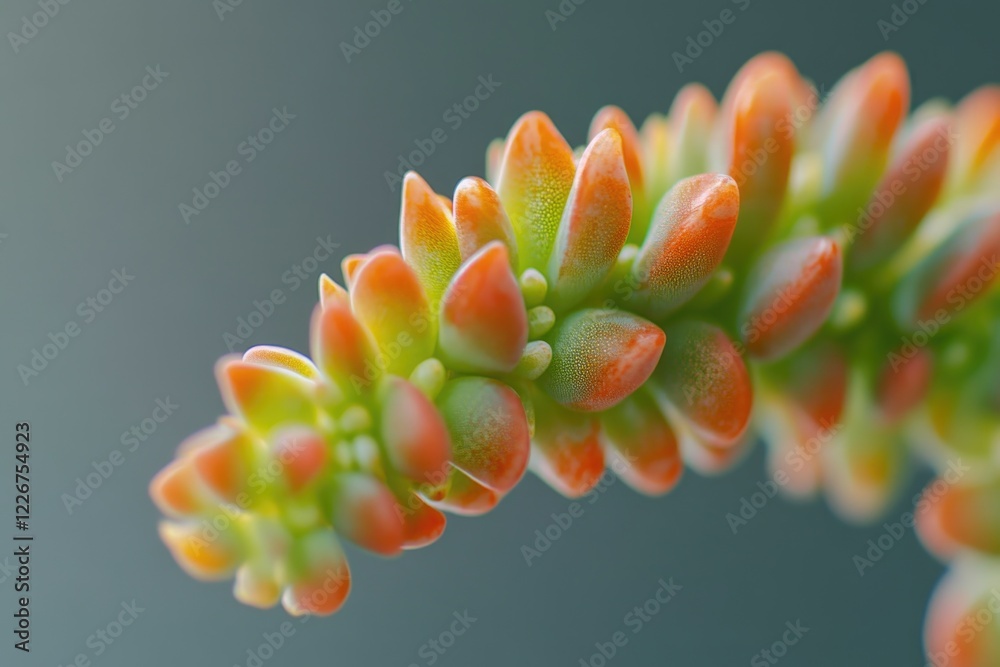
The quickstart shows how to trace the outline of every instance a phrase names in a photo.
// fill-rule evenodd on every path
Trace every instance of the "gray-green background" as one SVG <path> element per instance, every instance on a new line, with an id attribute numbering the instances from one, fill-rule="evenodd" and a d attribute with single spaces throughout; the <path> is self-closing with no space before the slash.
<path id="1" fill-rule="evenodd" d="M 637 118 L 666 109 L 680 85 L 699 79 L 719 95 L 742 61 L 765 49 L 783 49 L 817 84 L 831 85 L 839 75 L 886 47 L 902 52 L 912 69 L 915 102 L 938 94 L 954 99 L 997 76 L 996 3 L 926 0 L 902 28 L 885 39 L 875 23 L 893 11 L 889 1 L 718 0 L 698 3 L 588 0 L 554 31 L 545 15 L 559 0 L 484 3 L 461 0 L 402 0 L 403 10 L 348 64 L 339 45 L 387 1 L 245 0 L 221 19 L 211 0 L 70 0 L 25 44 L 0 43 L 0 327 L 1 544 L 13 533 L 13 424 L 32 423 L 33 641 L 30 657 L 12 650 L 13 579 L 0 571 L 3 617 L 0 665 L 67 665 L 81 652 L 99 666 L 237 665 L 287 618 L 280 610 L 261 612 L 235 603 L 227 584 L 200 584 L 179 571 L 155 535 L 157 513 L 146 495 L 147 484 L 184 436 L 212 422 L 222 409 L 211 371 L 214 360 L 227 351 L 222 336 L 275 288 L 288 297 L 246 344 L 274 343 L 305 350 L 316 273 L 296 291 L 281 276 L 315 250 L 320 235 L 340 245 L 321 269 L 337 275 L 341 256 L 396 239 L 398 198 L 382 175 L 439 126 L 449 136 L 420 169 L 434 188 L 447 193 L 463 175 L 482 172 L 484 147 L 529 108 L 547 110 L 573 144 L 581 141 L 595 109 L 616 102 Z M 620 629 L 630 638 L 609 665 L 743 666 L 780 637 L 788 620 L 811 628 L 781 665 L 920 665 L 920 632 L 925 601 L 941 570 L 909 533 L 862 579 L 851 562 L 882 529 L 847 527 L 819 503 L 799 506 L 775 499 L 735 537 L 724 519 L 764 476 L 760 450 L 719 480 L 688 474 L 673 495 L 652 501 L 615 484 L 529 569 L 519 551 L 569 503 L 530 476 L 490 515 L 474 520 L 454 519 L 438 544 L 391 562 L 350 550 L 355 592 L 337 616 L 295 625 L 296 632 L 264 665 L 427 665 L 421 646 L 448 628 L 453 612 L 467 611 L 478 620 L 435 664 L 577 666 Z M 297 118 L 189 225 L 177 208 L 238 154 L 239 143 L 266 125 L 275 106 Z M 70 516 L 61 500 L 145 418 L 164 397 L 181 406 Z M 728 6 L 738 18 L 680 74 L 670 56 Z M 116 129 L 60 183 L 50 164 L 108 116 Z M 624 614 L 653 595 L 662 576 L 684 588 L 638 635 L 623 625 Z M 26 387 L 16 368 L 72 321 L 81 331 Z M 490 73 L 502 86 L 455 130 L 441 116 Z M 87 639 L 134 599 L 145 611 L 97 658 Z M 110 106 L 157 65 L 170 75 L 124 120 Z M 77 305 L 98 293 L 122 266 L 136 278 L 92 321 Z M 20 31 L 23 18 L 40 10 L 35 0 L 6 0 L 0 7 L 0 30 Z M 908 510 L 904 499 L 889 516 Z"/>

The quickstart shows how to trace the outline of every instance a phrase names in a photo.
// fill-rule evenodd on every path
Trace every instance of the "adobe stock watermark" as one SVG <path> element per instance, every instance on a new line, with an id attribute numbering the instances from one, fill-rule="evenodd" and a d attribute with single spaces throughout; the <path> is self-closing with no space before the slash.
<path id="1" fill-rule="evenodd" d="M 995 254 L 988 258 L 984 257 L 980 260 L 978 270 L 966 280 L 952 288 L 946 295 L 946 301 L 952 309 L 940 308 L 928 319 L 918 319 L 916 330 L 902 337 L 900 347 L 887 355 L 887 359 L 893 371 L 897 371 L 918 356 L 919 350 L 927 346 L 942 328 L 975 299 L 978 294 L 993 284 L 1000 269 L 1000 260 Z"/>
<path id="2" fill-rule="evenodd" d="M 414 0 L 389 0 L 384 8 L 374 9 L 370 11 L 371 20 L 355 26 L 353 30 L 351 41 L 341 41 L 339 46 L 348 64 L 359 55 L 390 25 L 394 18 L 403 12 L 408 4 Z"/>
<path id="3" fill-rule="evenodd" d="M 574 14 L 578 7 L 584 4 L 588 0 L 561 0 L 555 10 L 549 9 L 545 11 L 544 15 L 553 33 L 557 30 L 560 24 L 566 22 Z"/>
<path id="4" fill-rule="evenodd" d="M 776 469 L 768 480 L 757 482 L 758 491 L 740 498 L 738 510 L 725 514 L 725 519 L 731 531 L 735 535 L 762 511 L 767 505 L 790 480 L 787 468 L 795 472 L 801 471 L 844 428 L 841 423 L 823 423 L 815 434 L 799 446 L 789 450 L 784 456 L 784 467 Z"/>
<path id="5" fill-rule="evenodd" d="M 879 30 L 884 40 L 888 42 L 892 34 L 899 31 L 929 0 L 905 0 L 899 4 L 895 3 L 891 5 L 891 11 L 887 19 L 882 17 L 876 21 L 876 26 Z"/>
<path id="6" fill-rule="evenodd" d="M 446 654 L 448 650 L 454 646 L 458 638 L 464 635 L 479 618 L 470 615 L 469 610 L 467 609 L 461 612 L 455 611 L 452 615 L 453 619 L 445 630 L 441 632 L 435 637 L 428 640 L 418 649 L 417 654 L 422 659 L 422 663 L 412 662 L 407 667 L 420 667 L 424 664 L 428 667 L 436 664 L 440 658 Z"/>
<path id="7" fill-rule="evenodd" d="M 21 49 L 26 45 L 60 13 L 61 8 L 69 4 L 72 0 L 37 0 L 37 4 L 40 10 L 22 17 L 20 29 L 16 32 L 8 31 L 8 39 L 15 54 L 19 53 Z"/>
<path id="8" fill-rule="evenodd" d="M 126 629 L 133 625 L 146 608 L 138 606 L 137 600 L 133 599 L 129 602 L 123 601 L 120 605 L 121 609 L 117 613 L 109 622 L 100 627 L 85 640 L 85 645 L 91 651 L 77 653 L 71 660 L 64 665 L 60 663 L 57 667 L 91 667 L 93 660 L 105 654 L 114 644 L 120 640 Z"/>
<path id="9" fill-rule="evenodd" d="M 962 647 L 970 644 L 985 630 L 992 629 L 1000 612 L 1000 589 L 995 587 L 989 590 L 990 595 L 982 604 L 966 613 L 955 627 L 955 634 L 959 639 L 949 639 L 939 652 L 930 653 L 925 667 L 947 667 L 952 663 L 952 659 L 958 656 L 962 651 Z"/>
<path id="10" fill-rule="evenodd" d="M 415 336 L 421 336 L 431 325 L 431 321 L 421 313 L 413 312 L 408 319 L 409 327 L 398 332 L 394 339 L 376 341 L 375 354 L 375 359 L 365 358 L 363 375 L 351 373 L 350 382 L 356 394 L 360 396 L 363 391 L 368 388 L 386 373 L 393 362 L 415 343 Z"/>
<path id="11" fill-rule="evenodd" d="M 192 188 L 193 196 L 190 203 L 182 202 L 178 204 L 178 209 L 184 224 L 190 224 L 193 218 L 205 211 L 209 206 L 231 183 L 234 178 L 243 172 L 244 167 L 254 161 L 290 124 L 297 116 L 288 112 L 287 105 L 280 108 L 273 108 L 271 117 L 261 129 L 250 135 L 236 147 L 235 151 L 237 156 L 227 161 L 223 168 L 217 171 L 209 170 L 208 179 L 203 186 Z"/>
<path id="12" fill-rule="evenodd" d="M 797 619 L 794 623 L 790 621 L 785 622 L 785 629 L 780 638 L 772 643 L 769 647 L 762 650 L 752 656 L 750 661 L 751 667 L 766 667 L 777 664 L 780 660 L 788 654 L 789 648 L 796 645 L 811 629 L 802 625 L 801 620 Z"/>
<path id="13" fill-rule="evenodd" d="M 283 621 L 275 631 L 262 633 L 261 637 L 263 641 L 255 647 L 251 647 L 246 650 L 246 659 L 242 664 L 234 663 L 233 667 L 261 667 L 273 658 L 280 649 L 285 646 L 289 639 L 295 635 L 296 631 L 292 621 Z M 307 614 L 300 617 L 299 624 L 306 622 L 311 616 Z"/>
<path id="14" fill-rule="evenodd" d="M 236 494 L 232 502 L 220 502 L 215 514 L 202 516 L 198 522 L 197 533 L 190 534 L 184 539 L 196 557 L 236 524 L 240 523 L 245 514 L 254 506 L 258 499 L 270 490 L 282 477 L 288 467 L 293 465 L 307 448 L 301 439 L 294 437 L 285 442 L 280 454 L 267 460 L 260 461 L 247 475 L 240 486 L 243 490 Z M 350 584 L 350 574 L 346 566 L 342 565 L 334 569 L 327 569 L 322 587 L 314 591 L 314 596 L 334 594 L 341 585 Z M 322 606 L 327 598 L 316 598 L 317 606 Z"/>
<path id="15" fill-rule="evenodd" d="M 630 631 L 632 636 L 637 635 L 670 603 L 683 588 L 670 577 L 667 581 L 662 578 L 657 581 L 658 587 L 652 596 L 625 614 L 621 624 Z M 578 667 L 604 667 L 617 656 L 620 650 L 629 644 L 630 636 L 625 630 L 620 629 L 614 632 L 607 641 L 599 641 L 594 644 L 596 651 L 588 657 L 579 659 Z"/>
<path id="16" fill-rule="evenodd" d="M 586 507 L 595 504 L 611 486 L 617 482 L 620 476 L 633 465 L 636 458 L 624 452 L 621 458 L 617 458 L 609 468 L 605 468 L 594 486 L 577 501 L 570 502 L 565 512 L 551 514 L 551 522 L 541 528 L 534 530 L 534 542 L 522 544 L 520 552 L 528 567 L 532 566 L 533 562 L 549 551 L 554 544 L 585 514 Z"/>
<path id="17" fill-rule="evenodd" d="M 84 326 L 92 323 L 109 307 L 135 278 L 125 266 L 118 270 L 113 270 L 106 287 L 102 288 L 79 303 L 75 311 L 79 319 L 70 319 L 54 333 L 48 332 L 46 341 L 39 347 L 32 348 L 27 363 L 19 364 L 16 369 L 23 384 L 26 388 L 32 379 L 40 376 L 68 347 L 73 339 L 81 334 Z"/>
<path id="18" fill-rule="evenodd" d="M 407 495 L 405 500 L 396 500 L 394 507 L 397 515 L 405 522 L 407 518 L 414 515 L 427 504 L 421 498 L 436 498 L 444 490 L 454 467 L 450 461 L 446 461 L 441 467 L 425 474 L 424 479 Z M 506 425 L 508 416 L 505 412 L 495 407 L 491 407 L 483 414 L 479 415 L 479 419 L 474 431 L 469 437 L 469 442 L 478 442 L 490 436 Z M 372 451 L 377 451 L 378 444 L 371 442 Z"/>
<path id="19" fill-rule="evenodd" d="M 110 114 L 99 121 L 95 127 L 82 130 L 83 138 L 73 144 L 66 144 L 64 162 L 56 160 L 51 163 L 52 168 L 58 182 L 62 183 L 68 175 L 81 166 L 86 158 L 111 134 L 117 129 L 115 122 L 123 122 L 155 91 L 171 74 L 162 70 L 160 65 L 146 67 L 144 76 L 135 86 L 115 98 L 110 105 Z"/>
<path id="20" fill-rule="evenodd" d="M 244 345 L 264 323 L 274 315 L 278 307 L 286 303 L 288 294 L 294 293 L 305 284 L 311 284 L 322 265 L 334 256 L 334 252 L 341 244 L 332 241 L 331 235 L 316 238 L 316 245 L 310 253 L 282 273 L 280 277 L 281 284 L 287 286 L 287 291 L 282 288 L 274 288 L 262 299 L 256 299 L 252 301 L 253 308 L 245 315 L 237 316 L 235 330 L 222 333 L 222 340 L 230 353 L 236 352 L 238 347 Z"/>
<path id="21" fill-rule="evenodd" d="M 384 174 L 385 181 L 391 192 L 395 193 L 401 184 L 406 172 L 412 171 L 424 164 L 429 157 L 434 154 L 438 146 L 445 143 L 449 137 L 448 131 L 443 127 L 437 127 L 430 132 L 426 138 L 419 138 L 412 141 L 416 148 L 405 155 L 401 154 L 397 156 L 398 164 L 395 172 L 386 170 Z M 491 97 L 503 82 L 495 81 L 493 73 L 485 76 L 480 75 L 477 80 L 477 84 L 471 94 L 447 108 L 442 115 L 442 120 L 452 133 L 458 131 L 467 120 L 479 109 L 480 105 Z"/>
<path id="22" fill-rule="evenodd" d="M 673 51 L 672 57 L 679 73 L 683 73 L 685 67 L 690 65 L 704 54 L 705 50 L 709 49 L 724 32 L 726 27 L 734 23 L 739 15 L 733 9 L 725 8 L 719 13 L 718 18 L 708 19 L 701 22 L 705 29 L 693 35 L 688 35 L 685 52 Z M 745 11 L 751 6 L 752 0 L 731 0 L 731 4 L 737 6 L 740 12 Z"/>
<path id="23" fill-rule="evenodd" d="M 161 424 L 165 423 L 180 407 L 168 396 L 155 399 L 153 408 L 149 414 L 121 434 L 120 441 L 122 449 L 113 449 L 103 458 L 91 462 L 91 469 L 86 475 L 75 478 L 76 486 L 71 493 L 62 493 L 61 499 L 68 514 L 72 515 L 87 500 L 113 476 L 117 469 L 125 463 L 128 455 L 134 453 L 156 433 Z"/>
<path id="24" fill-rule="evenodd" d="M 904 512 L 895 523 L 883 522 L 883 532 L 876 538 L 867 541 L 867 550 L 852 557 L 852 561 L 858 573 L 862 577 L 892 549 L 915 526 L 918 516 L 928 511 L 941 500 L 950 487 L 958 483 L 972 467 L 963 464 L 961 458 L 948 462 L 947 470 L 924 489 L 924 491 L 913 496 L 912 501 L 915 509 L 911 512 Z"/>
<path id="25" fill-rule="evenodd" d="M 953 125 L 949 124 L 940 130 L 934 138 L 934 142 L 920 153 L 912 156 L 902 165 L 903 176 L 896 178 L 889 182 L 880 184 L 864 208 L 858 207 L 855 222 L 846 227 L 844 237 L 845 243 L 852 244 L 861 236 L 869 231 L 877 219 L 881 219 L 912 186 L 917 183 L 924 174 L 938 165 L 939 161 L 946 159 L 950 149 L 957 141 L 960 136 L 954 132 Z"/>
<path id="26" fill-rule="evenodd" d="M 224 22 L 227 14 L 235 12 L 239 7 L 243 5 L 244 0 L 212 0 L 212 7 L 215 11 L 221 23 Z"/>

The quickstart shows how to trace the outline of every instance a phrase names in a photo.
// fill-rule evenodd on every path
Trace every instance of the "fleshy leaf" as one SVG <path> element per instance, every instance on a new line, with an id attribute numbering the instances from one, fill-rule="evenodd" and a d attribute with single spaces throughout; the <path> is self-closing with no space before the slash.
<path id="1" fill-rule="evenodd" d="M 604 410 L 616 404 L 633 392 L 647 380 L 658 362 L 664 346 L 664 333 L 659 327 L 644 319 L 627 312 L 589 309 L 576 312 L 562 319 L 547 338 L 552 348 L 552 360 L 547 370 L 538 380 L 539 385 L 557 402 L 574 410 L 591 411 Z"/>
<path id="2" fill-rule="evenodd" d="M 756 268 L 748 280 L 740 317 L 740 335 L 752 355 L 761 359 L 775 359 L 787 354 L 812 336 L 823 324 L 832 308 L 840 289 L 842 274 L 842 257 L 838 243 L 828 237 L 811 237 L 787 242 L 773 249 L 759 259 Z"/>
<path id="3" fill-rule="evenodd" d="M 657 367 L 655 378 L 663 388 L 669 401 L 685 418 L 698 436 L 709 444 L 722 446 L 734 443 L 742 436 L 749 422 L 753 391 L 748 371 L 736 348 L 723 331 L 715 326 L 700 321 L 683 321 L 667 328 L 663 363 Z"/>
<path id="4" fill-rule="evenodd" d="M 861 269 L 873 267 L 901 248 L 934 204 L 942 188 L 947 171 L 951 141 L 949 123 L 946 118 L 935 118 L 915 129 L 878 184 L 868 204 L 859 215 L 857 228 L 849 228 L 853 241 L 849 257 L 851 266 Z"/>
<path id="5" fill-rule="evenodd" d="M 383 555 L 391 556 L 401 552 L 405 538 L 405 524 L 395 498 L 388 488 L 376 478 L 368 474 L 356 472 L 346 472 L 336 476 L 332 486 L 331 501 L 333 526 L 348 539 L 362 547 Z"/>
<path id="6" fill-rule="evenodd" d="M 853 212 L 869 195 L 885 165 L 893 138 L 908 110 L 910 101 L 910 86 L 906 65 L 898 55 L 886 51 L 874 57 L 857 70 L 847 85 L 836 88 L 824 112 L 830 116 L 822 150 L 824 162 L 823 196 L 836 200 L 833 216 Z"/>
<path id="7" fill-rule="evenodd" d="M 223 424 L 218 424 L 193 437 L 205 437 L 205 442 L 190 454 L 193 467 L 202 483 L 223 501 L 235 503 L 240 495 L 247 490 L 255 461 L 254 444 L 248 435 Z"/>
<path id="8" fill-rule="evenodd" d="M 269 434 L 273 428 L 285 423 L 314 424 L 318 415 L 315 401 L 315 384 L 297 374 L 280 368 L 249 363 L 233 357 L 225 357 L 217 363 L 216 372 L 223 399 L 230 412 L 243 418 L 250 427 L 264 435 Z"/>
<path id="9" fill-rule="evenodd" d="M 190 576 L 207 581 L 223 580 L 232 576 L 243 555 L 235 529 L 231 524 L 226 530 L 217 531 L 208 538 L 201 522 L 182 523 L 169 521 L 162 521 L 159 526 L 159 535 L 177 562 Z"/>
<path id="10" fill-rule="evenodd" d="M 511 272 L 505 246 L 498 242 L 492 242 L 472 257 L 456 274 L 442 299 L 440 321 L 440 346 L 442 355 L 457 369 L 473 372 L 509 372 L 518 364 L 527 342 L 528 326 L 524 303 L 517 281 Z"/>
<path id="11" fill-rule="evenodd" d="M 444 388 L 437 401 L 438 406 L 448 425 L 452 444 L 452 463 L 478 483 L 501 493 L 506 493 L 519 481 L 527 467 L 530 454 L 530 440 L 526 415 L 519 396 L 509 387 L 495 380 L 476 377 L 464 377 L 450 381 Z"/>
<path id="12" fill-rule="evenodd" d="M 403 199 L 400 223 L 400 237 L 403 258 L 412 266 L 424 287 L 433 310 L 461 261 L 457 232 L 451 215 L 451 205 L 442 200 L 419 175 L 410 171 L 404 179 L 402 195 Z"/>
<path id="13" fill-rule="evenodd" d="M 896 288 L 893 309 L 898 323 L 905 328 L 916 328 L 920 322 L 931 320 L 942 326 L 988 292 L 1000 273 L 1000 211 L 987 213 L 974 213 L 956 227 L 952 234 L 908 273 Z"/>
<path id="14" fill-rule="evenodd" d="M 407 506 L 402 511 L 405 527 L 404 533 L 405 539 L 403 549 L 413 549 L 425 547 L 437 540 L 443 533 L 446 527 L 447 519 L 443 513 L 425 503 L 415 495 L 411 495 Z"/>
<path id="15" fill-rule="evenodd" d="M 447 472 L 450 459 L 450 443 L 446 425 L 430 400 L 412 384 L 400 378 L 390 377 L 383 390 L 382 403 L 381 434 L 390 460 L 393 466 L 407 477 L 418 482 L 434 484 L 436 479 Z"/>
<path id="16" fill-rule="evenodd" d="M 599 283 L 614 264 L 628 235 L 632 211 L 632 195 L 622 149 L 622 140 L 615 130 L 609 129 L 601 132 L 593 139 L 581 158 L 569 197 L 560 222 L 548 272 L 550 302 L 557 309 L 564 309 L 577 303 Z"/>
<path id="17" fill-rule="evenodd" d="M 944 577 L 937 585 L 926 613 L 924 632 L 925 649 L 929 659 L 927 664 L 943 667 L 989 667 L 1000 664 L 1000 615 L 996 614 L 997 592 L 1000 588 L 1000 569 L 995 561 L 967 554 L 954 562 Z"/>
<path id="18" fill-rule="evenodd" d="M 674 182 L 706 171 L 708 166 L 707 156 L 711 138 L 711 134 L 718 112 L 718 106 L 714 98 L 707 88 L 699 84 L 686 84 L 677 94 L 671 106 L 669 115 L 673 138 L 670 182 Z"/>
<path id="19" fill-rule="evenodd" d="M 320 275 L 319 284 L 319 291 L 320 301 L 323 306 L 333 301 L 338 301 L 344 303 L 349 303 L 350 296 L 347 290 L 336 282 L 325 273 Z"/>
<path id="20" fill-rule="evenodd" d="M 510 221 L 500 201 L 499 196 L 486 181 L 475 177 L 467 177 L 457 185 L 454 197 L 454 217 L 462 260 L 466 261 L 482 248 L 493 241 L 500 241 L 506 246 L 512 268 L 517 269 L 517 245 Z"/>
<path id="21" fill-rule="evenodd" d="M 604 473 L 605 461 L 603 450 L 600 443 L 600 430 L 598 421 L 592 416 L 569 411 L 547 400 L 539 399 L 536 403 L 535 433 L 530 464 L 533 471 L 560 493 L 571 498 L 580 497 L 596 485 Z"/>
<path id="22" fill-rule="evenodd" d="M 424 290 L 415 272 L 399 255 L 389 252 L 381 252 L 373 255 L 357 273 L 351 292 L 351 302 L 354 313 L 360 323 L 384 346 L 383 355 L 386 359 L 385 370 L 393 374 L 408 375 L 419 363 L 432 355 L 436 344 L 431 310 Z"/>
<path id="23" fill-rule="evenodd" d="M 1000 483 L 995 478 L 987 481 L 962 480 L 964 476 L 969 474 L 969 466 L 956 459 L 951 462 L 944 478 L 940 477 L 927 485 L 919 502 L 918 531 L 927 548 L 942 558 L 952 558 L 965 548 L 995 557 L 1000 555 Z"/>
<path id="24" fill-rule="evenodd" d="M 615 106 L 606 106 L 599 110 L 592 121 L 588 135 L 588 140 L 592 142 L 601 132 L 609 128 L 615 130 L 621 139 L 624 164 L 627 172 L 629 182 L 633 191 L 640 193 L 644 191 L 643 169 L 639 135 L 629 116 L 620 108 Z"/>
<path id="25" fill-rule="evenodd" d="M 879 378 L 876 396 L 877 403 L 882 416 L 888 423 L 895 423 L 920 404 L 927 394 L 933 373 L 933 354 L 926 349 L 917 349 L 911 354 L 906 350 L 899 350 L 894 352 L 881 370 Z"/>
<path id="26" fill-rule="evenodd" d="M 311 429 L 300 427 L 288 427 L 275 434 L 272 455 L 281 467 L 281 475 L 291 493 L 299 493 L 322 476 L 329 458 L 328 447 L 323 437 Z"/>
<path id="27" fill-rule="evenodd" d="M 283 605 L 288 613 L 297 616 L 308 614 L 323 616 L 331 614 L 340 609 L 350 592 L 351 578 L 347 562 L 333 530 L 323 528 L 308 535 L 295 544 L 294 562 L 298 564 L 291 576 L 291 581 L 282 598 Z"/>
<path id="28" fill-rule="evenodd" d="M 704 174 L 686 179 L 676 184 L 664 197 L 657 208 L 653 224 L 632 268 L 631 284 L 636 286 L 635 292 L 628 300 L 634 299 L 636 307 L 655 318 L 661 317 L 685 302 L 704 286 L 726 253 L 739 213 L 739 191 L 734 180 L 728 176 L 719 174 Z"/>
<path id="29" fill-rule="evenodd" d="M 243 361 L 250 363 L 276 367 L 291 371 L 307 379 L 316 380 L 320 377 L 319 371 L 309 358 L 291 350 L 275 346 L 262 345 L 253 347 L 246 351 L 243 356 Z"/>
<path id="30" fill-rule="evenodd" d="M 379 367 L 375 363 L 375 342 L 368 331 L 360 324 L 348 305 L 335 301 L 324 307 L 316 307 L 312 316 L 310 335 L 311 356 L 323 373 L 343 387 L 349 383 L 356 393 L 369 385 Z"/>
<path id="31" fill-rule="evenodd" d="M 518 240 L 520 269 L 531 267 L 544 271 L 554 242 L 557 228 L 573 182 L 575 168 L 572 150 L 547 116 L 540 112 L 530 112 L 519 119 L 508 135 L 497 189 Z"/>
<path id="32" fill-rule="evenodd" d="M 677 438 L 672 428 L 652 398 L 641 390 L 627 398 L 602 416 L 603 431 L 607 445 L 608 466 L 633 488 L 645 494 L 660 495 L 672 489 L 680 479 L 683 469 Z"/>
<path id="33" fill-rule="evenodd" d="M 178 458 L 159 471 L 150 484 L 150 495 L 157 506 L 164 514 L 179 518 L 192 516 L 212 507 L 212 501 L 201 484 L 195 468 L 189 458 Z"/>
<path id="34" fill-rule="evenodd" d="M 1000 151 L 1000 86 L 989 84 L 972 92 L 961 101 L 955 110 L 954 163 L 951 180 L 959 188 L 966 186 L 975 186 L 983 175 L 990 172 L 989 167 L 996 164 Z"/>
<path id="35" fill-rule="evenodd" d="M 465 516 L 478 516 L 486 513 L 493 509 L 499 502 L 501 498 L 500 493 L 481 484 L 458 468 L 451 471 L 448 489 L 445 497 L 438 501 L 429 501 L 432 506 L 457 514 Z"/>
<path id="36" fill-rule="evenodd" d="M 793 100 L 800 81 L 797 73 L 789 61 L 788 68 L 774 67 L 747 71 L 735 86 L 732 100 L 724 100 L 722 120 L 724 129 L 722 137 L 724 156 L 724 169 L 736 182 L 739 188 L 740 222 L 735 231 L 734 241 L 742 251 L 764 240 L 776 219 L 784 198 L 796 143 L 795 125 L 789 120 L 793 118 Z"/>

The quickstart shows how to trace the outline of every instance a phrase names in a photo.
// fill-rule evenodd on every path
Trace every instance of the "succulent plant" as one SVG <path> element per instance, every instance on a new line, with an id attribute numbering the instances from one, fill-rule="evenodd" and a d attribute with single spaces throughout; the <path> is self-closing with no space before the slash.
<path id="1" fill-rule="evenodd" d="M 449 199 L 412 172 L 403 181 L 399 248 L 387 246 L 343 260 L 343 287 L 324 275 L 310 330 L 310 357 L 268 345 L 220 360 L 216 373 L 229 416 L 183 442 L 176 458 L 152 481 L 151 496 L 166 516 L 160 534 L 184 570 L 203 579 L 235 578 L 235 596 L 248 604 L 267 608 L 281 600 L 290 613 L 330 614 L 343 604 L 351 584 L 339 538 L 385 556 L 430 544 L 444 531 L 447 512 L 476 516 L 493 509 L 529 468 L 566 497 L 586 494 L 609 467 L 639 493 L 659 496 L 674 487 L 686 465 L 705 475 L 725 471 L 760 438 L 766 443 L 771 471 L 789 497 L 809 497 L 821 491 L 845 519 L 864 522 L 880 516 L 903 487 L 915 458 L 942 473 L 915 506 L 914 521 L 929 550 L 955 564 L 934 597 L 925 635 L 929 654 L 948 649 L 958 665 L 992 665 L 1000 655 L 1000 625 L 994 620 L 965 642 L 961 615 L 992 595 L 982 587 L 1000 575 L 1000 293 L 996 288 L 1000 245 L 1000 87 L 983 87 L 953 107 L 936 99 L 910 113 L 909 74 L 898 55 L 882 53 L 846 75 L 825 98 L 780 54 L 765 52 L 740 69 L 719 103 L 698 84 L 680 90 L 667 116 L 653 115 L 638 130 L 622 109 L 606 106 L 593 119 L 586 146 L 576 152 L 542 112 L 528 113 L 487 150 L 487 178 L 464 178 Z"/>

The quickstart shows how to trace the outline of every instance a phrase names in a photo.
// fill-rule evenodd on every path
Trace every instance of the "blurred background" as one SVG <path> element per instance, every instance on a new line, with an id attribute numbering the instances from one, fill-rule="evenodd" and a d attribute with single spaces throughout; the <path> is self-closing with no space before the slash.
<path id="1" fill-rule="evenodd" d="M 303 350 L 319 272 L 338 276 L 342 256 L 397 239 L 399 193 L 385 176 L 440 127 L 446 137 L 418 168 L 434 188 L 447 194 L 465 174 L 482 174 L 485 148 L 528 109 L 546 110 L 572 144 L 582 143 L 592 115 L 602 104 L 619 104 L 637 120 L 666 109 L 682 84 L 701 80 L 718 96 L 743 61 L 763 50 L 783 50 L 815 83 L 828 89 L 844 72 L 884 49 L 898 50 L 910 64 L 915 104 L 937 95 L 953 100 L 998 76 L 997 3 L 913 0 L 895 6 L 888 1 L 719 0 L 700 2 L 398 0 L 323 2 L 316 0 L 7 0 L 2 5 L 0 164 L 0 423 L 4 471 L 13 470 L 14 423 L 28 420 L 32 430 L 32 652 L 15 652 L 10 633 L 0 651 L 2 665 L 70 665 L 82 655 L 94 665 L 122 667 L 297 665 L 593 665 L 605 665 L 598 648 L 622 630 L 628 638 L 608 665 L 922 665 L 920 634 L 925 603 L 941 571 L 909 531 L 862 577 L 853 563 L 885 529 L 841 524 L 822 503 L 796 505 L 774 498 L 734 534 L 726 518 L 767 479 L 760 447 L 729 475 L 714 480 L 689 473 L 671 496 L 648 500 L 613 482 L 583 503 L 584 513 L 529 567 L 522 551 L 571 504 L 530 475 L 493 513 L 475 520 L 455 518 L 438 544 L 391 561 L 349 550 L 355 588 L 345 610 L 331 618 L 292 622 L 278 650 L 259 649 L 288 619 L 280 609 L 263 613 L 236 603 L 227 584 L 202 585 L 181 572 L 160 542 L 146 484 L 186 435 L 211 423 L 222 410 L 211 367 L 220 355 L 266 342 Z M 673 58 L 727 8 L 736 19 L 681 68 Z M 637 625 L 633 611 L 671 580 L 682 587 L 670 603 Z M 13 614 L 12 549 L 0 549 L 1 609 Z M 476 90 L 481 76 L 494 88 L 472 113 L 447 112 Z M 399 11 L 367 43 L 355 35 L 391 5 Z M 788 624 L 809 629 L 781 655 L 762 655 L 786 635 Z M 887 518 L 897 521 L 924 478 L 920 474 Z M 277 290 L 282 294 L 270 317 L 250 315 Z M 456 614 L 475 619 L 461 636 L 449 637 Z M 267 127 L 282 128 L 267 145 L 247 141 Z M 123 603 L 136 618 L 115 638 Z M 231 160 L 240 168 L 228 181 L 219 175 Z M 13 505 L 12 472 L 0 484 Z"/>

